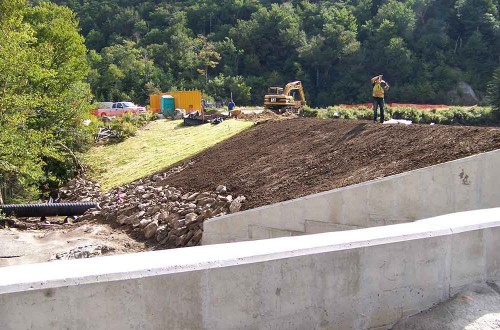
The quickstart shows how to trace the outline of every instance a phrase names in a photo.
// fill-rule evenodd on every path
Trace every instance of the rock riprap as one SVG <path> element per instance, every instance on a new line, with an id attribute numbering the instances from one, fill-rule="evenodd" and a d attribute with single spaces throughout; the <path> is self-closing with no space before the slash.
<path id="1" fill-rule="evenodd" d="M 99 208 L 88 210 L 78 221 L 94 220 L 114 222 L 122 226 L 128 226 L 132 233 L 161 246 L 168 248 L 195 246 L 200 244 L 203 230 L 202 224 L 207 219 L 239 211 L 245 200 L 244 196 L 233 197 L 222 184 L 218 186 L 213 191 L 193 192 L 162 184 L 163 175 L 154 175 L 114 189 L 101 195 L 98 200 Z M 87 184 L 79 186 L 95 189 L 95 185 Z M 89 191 L 84 196 L 93 195 Z"/>
<path id="2" fill-rule="evenodd" d="M 59 189 L 60 196 L 63 201 L 68 202 L 90 202 L 99 201 L 101 193 L 101 188 L 99 183 L 93 182 L 81 177 L 79 177 L 70 181 L 63 187 Z"/>

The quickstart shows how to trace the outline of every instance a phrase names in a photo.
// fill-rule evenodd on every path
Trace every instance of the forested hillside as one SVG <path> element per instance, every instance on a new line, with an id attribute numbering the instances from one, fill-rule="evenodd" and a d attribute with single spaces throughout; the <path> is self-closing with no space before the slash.
<path id="1" fill-rule="evenodd" d="M 57 184 L 73 175 L 76 167 L 72 157 L 73 153 L 86 150 L 90 145 L 95 127 L 82 124 L 88 117 L 89 104 L 92 100 L 92 95 L 89 85 L 85 82 L 89 72 L 86 56 L 87 50 L 84 44 L 84 39 L 79 33 L 78 22 L 74 14 L 70 9 L 47 2 L 33 6 L 25 0 L 0 0 L 0 203 L 24 200 L 32 200 L 37 197 L 40 186 L 50 183 Z"/>
<path id="2" fill-rule="evenodd" d="M 428 103 L 458 103 L 460 98 L 449 94 L 461 82 L 469 83 L 482 101 L 494 70 L 500 65 L 500 35 L 499 2 L 495 0 L 366 0 L 320 1 L 198 0 L 176 1 L 144 0 L 54 0 L 59 4 L 67 5 L 76 12 L 89 54 L 91 68 L 90 82 L 95 95 L 100 100 L 131 99 L 145 104 L 149 93 L 174 89 L 201 89 L 214 98 L 227 98 L 231 90 L 239 104 L 260 104 L 268 85 L 282 85 L 294 79 L 303 80 L 310 105 L 319 106 L 353 102 L 366 102 L 370 100 L 369 78 L 381 72 L 391 85 L 391 91 L 387 96 L 389 101 Z"/>
<path id="3" fill-rule="evenodd" d="M 40 191 L 60 184 L 82 169 L 74 154 L 90 149 L 98 123 L 88 115 L 94 101 L 130 100 L 147 105 L 149 94 L 166 90 L 201 89 L 207 99 L 226 100 L 232 95 L 238 105 L 261 105 L 268 86 L 281 86 L 295 79 L 302 80 L 309 106 L 323 107 L 341 103 L 362 103 L 371 101 L 369 78 L 380 73 L 392 85 L 386 97 L 387 102 L 459 104 L 472 88 L 478 95 L 467 102 L 492 104 L 497 116 L 500 111 L 500 25 L 499 0 L 398 0 L 284 1 L 232 0 L 172 1 L 148 0 L 0 0 L 0 203 L 36 199 Z"/>

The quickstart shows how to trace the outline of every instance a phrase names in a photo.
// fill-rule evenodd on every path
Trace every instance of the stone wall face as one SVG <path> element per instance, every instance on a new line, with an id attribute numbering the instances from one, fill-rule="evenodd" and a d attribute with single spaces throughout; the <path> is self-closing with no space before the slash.
<path id="1" fill-rule="evenodd" d="M 146 177 L 104 193 L 100 192 L 100 185 L 83 179 L 72 180 L 67 187 L 62 188 L 60 192 L 62 199 L 72 201 L 92 201 L 97 203 L 98 207 L 87 211 L 83 216 L 79 217 L 74 221 L 84 221 L 95 220 L 116 223 L 138 237 L 147 240 L 153 245 L 160 248 L 174 248 L 194 246 L 200 245 L 202 234 L 202 223 L 207 219 L 239 211 L 246 198 L 242 196 L 233 197 L 227 190 L 226 186 L 220 185 L 212 191 L 187 191 L 164 184 L 163 181 L 168 173 Z"/>
<path id="2" fill-rule="evenodd" d="M 205 221 L 203 225 L 202 245 L 290 236 L 355 229 L 404 223 L 450 213 L 500 206 L 500 149 L 454 161 L 360 184 L 321 193 L 285 202 L 223 216 Z"/>
<path id="3" fill-rule="evenodd" d="M 401 318 L 426 309 L 450 297 L 471 283 L 500 280 L 500 208 L 452 214 L 409 223 L 357 230 L 178 249 L 78 260 L 70 260 L 0 268 L 0 329 L 316 329 L 388 329 Z"/>

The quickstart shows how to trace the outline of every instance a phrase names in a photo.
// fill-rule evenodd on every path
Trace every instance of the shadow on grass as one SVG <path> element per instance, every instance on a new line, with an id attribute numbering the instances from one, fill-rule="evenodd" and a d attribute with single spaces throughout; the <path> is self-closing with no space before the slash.
<path id="1" fill-rule="evenodd" d="M 208 124 L 207 122 L 203 122 L 200 120 L 190 119 L 190 121 L 184 122 L 186 121 L 181 121 L 179 124 L 174 127 L 174 129 L 182 129 L 189 128 L 194 126 L 198 126 L 206 124 Z"/>

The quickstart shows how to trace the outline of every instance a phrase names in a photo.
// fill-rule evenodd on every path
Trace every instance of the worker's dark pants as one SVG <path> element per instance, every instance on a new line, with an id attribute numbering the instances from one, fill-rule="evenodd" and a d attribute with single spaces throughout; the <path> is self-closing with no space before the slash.
<path id="1" fill-rule="evenodd" d="M 384 98 L 376 97 L 374 97 L 373 100 L 373 106 L 374 120 L 376 123 L 377 119 L 377 107 L 380 107 L 380 122 L 383 123 L 384 121 Z"/>

